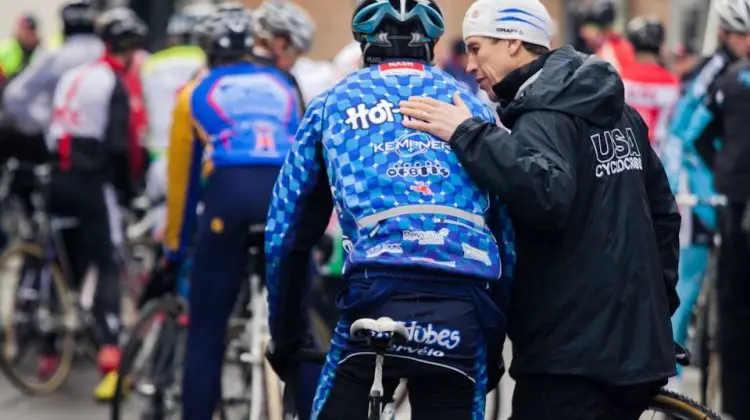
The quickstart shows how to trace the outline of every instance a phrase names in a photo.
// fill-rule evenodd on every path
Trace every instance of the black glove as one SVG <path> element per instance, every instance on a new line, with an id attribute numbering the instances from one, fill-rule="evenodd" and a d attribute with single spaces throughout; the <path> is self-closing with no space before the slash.
<path id="1" fill-rule="evenodd" d="M 153 271 L 139 299 L 138 308 L 142 309 L 148 301 L 155 299 L 176 291 L 177 281 L 182 261 L 171 261 L 165 258 Z"/>
<path id="2" fill-rule="evenodd" d="M 279 344 L 278 346 L 272 339 L 268 344 L 265 351 L 265 357 L 274 371 L 282 381 L 286 381 L 289 374 L 294 373 L 294 369 L 298 364 L 295 360 L 295 355 L 297 355 L 301 349 L 305 348 L 312 342 L 309 338 L 305 340 Z"/>
<path id="3" fill-rule="evenodd" d="M 327 263 L 330 259 L 333 253 L 334 249 L 334 242 L 332 237 L 326 234 L 324 234 L 320 239 L 315 247 L 316 251 L 316 263 L 321 266 Z"/>

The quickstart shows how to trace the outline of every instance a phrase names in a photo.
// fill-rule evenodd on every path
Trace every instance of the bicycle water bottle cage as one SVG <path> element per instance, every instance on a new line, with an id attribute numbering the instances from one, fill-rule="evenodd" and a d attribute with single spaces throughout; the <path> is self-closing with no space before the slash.
<path id="1" fill-rule="evenodd" d="M 378 354 L 384 354 L 391 345 L 406 343 L 408 335 L 404 324 L 395 321 L 387 317 L 382 317 L 376 320 L 365 318 L 356 320 L 351 326 L 350 331 L 355 338 L 366 339 L 369 346 Z"/>

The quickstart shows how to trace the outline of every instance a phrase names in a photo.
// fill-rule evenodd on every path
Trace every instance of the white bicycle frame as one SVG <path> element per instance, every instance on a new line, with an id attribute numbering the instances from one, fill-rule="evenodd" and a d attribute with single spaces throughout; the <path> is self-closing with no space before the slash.
<path id="1" fill-rule="evenodd" d="M 250 386 L 250 407 L 248 420 L 261 420 L 263 405 L 267 405 L 268 420 L 281 420 L 281 391 L 279 383 L 264 356 L 264 350 L 270 335 L 267 323 L 267 291 L 261 284 L 261 279 L 259 275 L 254 273 L 249 277 L 250 289 L 250 297 L 248 305 L 252 317 L 245 327 L 244 336 L 249 337 L 250 347 L 249 351 L 240 355 L 240 362 L 251 365 L 252 373 L 252 380 Z M 259 250 L 251 249 L 251 255 L 256 256 Z"/>

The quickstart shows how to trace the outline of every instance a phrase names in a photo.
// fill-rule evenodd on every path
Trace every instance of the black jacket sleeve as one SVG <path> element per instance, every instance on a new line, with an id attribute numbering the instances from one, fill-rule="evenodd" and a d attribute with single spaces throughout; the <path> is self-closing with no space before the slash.
<path id="1" fill-rule="evenodd" d="M 676 201 L 669 184 L 666 173 L 660 160 L 652 148 L 648 147 L 646 159 L 646 187 L 653 227 L 656 237 L 662 271 L 662 276 L 669 301 L 670 313 L 674 314 L 680 302 L 676 290 L 678 278 L 679 244 L 679 235 L 681 224 L 681 218 Z"/>
<path id="2" fill-rule="evenodd" d="M 714 160 L 718 151 L 717 149 L 716 140 L 723 137 L 722 115 L 722 111 L 720 103 L 717 99 L 721 92 L 725 75 L 721 78 L 710 88 L 708 93 L 705 95 L 703 105 L 705 107 L 704 112 L 707 112 L 710 117 L 710 121 L 703 129 L 695 141 L 695 149 L 700 157 L 713 172 Z"/>
<path id="3" fill-rule="evenodd" d="M 113 185 L 122 193 L 124 199 L 129 200 L 134 193 L 130 175 L 129 150 L 130 112 L 129 98 L 126 88 L 120 79 L 118 80 L 113 90 L 109 106 L 109 120 L 105 135 L 105 141 L 113 171 Z"/>
<path id="4" fill-rule="evenodd" d="M 475 182 L 501 198 L 515 216 L 540 229 L 555 230 L 564 226 L 571 207 L 576 188 L 575 170 L 576 164 L 576 153 L 573 144 L 578 135 L 575 121 L 567 115 L 549 111 L 535 111 L 522 115 L 515 124 L 512 134 L 495 125 L 476 119 L 467 120 L 459 126 L 450 141 L 451 146 L 459 160 Z"/>

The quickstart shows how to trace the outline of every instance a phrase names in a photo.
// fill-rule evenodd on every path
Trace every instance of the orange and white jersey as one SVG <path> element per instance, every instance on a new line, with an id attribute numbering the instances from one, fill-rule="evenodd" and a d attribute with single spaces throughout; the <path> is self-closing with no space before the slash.
<path id="1" fill-rule="evenodd" d="M 621 74 L 625 88 L 625 97 L 626 103 L 638 111 L 649 129 L 649 136 L 652 146 L 658 155 L 660 154 L 664 139 L 667 134 L 668 124 L 672 109 L 679 97 L 679 79 L 663 67 L 654 63 L 635 63 L 622 69 Z"/>

